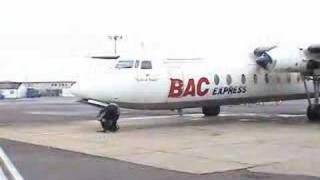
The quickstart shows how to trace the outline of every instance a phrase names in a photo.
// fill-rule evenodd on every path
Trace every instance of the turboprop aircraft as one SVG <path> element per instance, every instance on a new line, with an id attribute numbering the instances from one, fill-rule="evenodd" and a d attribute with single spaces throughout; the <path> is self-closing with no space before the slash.
<path id="1" fill-rule="evenodd" d="M 119 128 L 117 122 L 120 116 L 120 112 L 119 107 L 135 109 L 143 109 L 156 110 L 160 109 L 177 110 L 181 110 L 185 108 L 201 107 L 202 111 L 205 116 L 217 116 L 220 112 L 220 106 L 227 105 L 236 105 L 241 104 L 282 100 L 307 99 L 309 104 L 307 108 L 307 116 L 310 121 L 320 120 L 319 90 L 320 74 L 320 45 L 310 45 L 302 48 L 285 48 L 280 46 L 258 47 L 249 52 L 247 58 L 249 63 L 244 63 L 240 66 L 232 66 L 228 61 L 220 62 L 222 64 L 228 63 L 225 68 L 221 68 L 213 64 L 199 63 L 202 59 L 172 59 L 158 60 L 146 58 L 129 58 L 115 57 L 117 62 L 113 70 L 105 73 L 102 78 L 96 77 L 89 80 L 82 80 L 76 83 L 72 88 L 73 94 L 81 98 L 82 102 L 97 106 L 102 108 L 98 116 L 104 131 L 116 132 Z M 177 66 L 175 62 L 194 62 L 186 66 Z M 109 57 L 94 57 L 100 59 L 113 59 Z M 310 99 L 314 97 L 314 102 Z"/>

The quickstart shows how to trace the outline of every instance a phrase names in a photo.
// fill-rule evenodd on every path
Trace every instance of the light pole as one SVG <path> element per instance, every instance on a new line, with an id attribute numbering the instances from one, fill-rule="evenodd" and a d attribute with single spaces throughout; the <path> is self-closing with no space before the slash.
<path id="1" fill-rule="evenodd" d="M 122 40 L 123 38 L 123 36 L 121 35 L 109 35 L 108 37 L 109 39 L 114 41 L 114 55 L 117 56 L 117 42 L 118 40 Z"/>

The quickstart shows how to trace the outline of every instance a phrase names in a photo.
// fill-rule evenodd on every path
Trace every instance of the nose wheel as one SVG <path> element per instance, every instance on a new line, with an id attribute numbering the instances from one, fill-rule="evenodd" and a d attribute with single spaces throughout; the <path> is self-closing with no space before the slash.
<path id="1" fill-rule="evenodd" d="M 98 116 L 99 118 L 100 116 L 99 120 L 104 132 L 110 131 L 111 132 L 115 132 L 119 130 L 119 127 L 117 123 L 118 120 L 120 115 L 119 107 L 118 106 L 114 104 L 111 104 L 105 108 L 101 110 Z"/>
<path id="2" fill-rule="evenodd" d="M 304 76 L 304 86 L 306 91 L 308 103 L 309 104 L 307 110 L 307 116 L 310 122 L 311 121 L 320 121 L 320 107 L 319 100 L 320 80 L 320 76 L 318 75 L 315 75 L 311 76 Z M 312 102 L 311 98 L 312 96 L 309 90 L 308 89 L 307 82 L 305 81 L 309 81 L 310 79 L 313 83 L 314 91 L 314 101 Z"/>

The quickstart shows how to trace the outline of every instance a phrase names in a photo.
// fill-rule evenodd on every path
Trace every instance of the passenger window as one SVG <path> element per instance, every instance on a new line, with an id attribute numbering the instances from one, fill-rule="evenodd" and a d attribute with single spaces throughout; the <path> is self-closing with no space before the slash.
<path id="1" fill-rule="evenodd" d="M 216 73 L 216 75 L 214 75 L 214 81 L 216 85 L 218 85 L 220 81 L 219 77 Z"/>
<path id="2" fill-rule="evenodd" d="M 258 83 L 258 79 L 256 74 L 254 74 L 253 78 L 254 84 L 257 84 Z"/>
<path id="3" fill-rule="evenodd" d="M 244 74 L 241 75 L 241 80 L 242 84 L 245 84 L 246 82 L 246 78 Z"/>
<path id="4" fill-rule="evenodd" d="M 226 81 L 229 86 L 232 82 L 231 74 L 230 76 L 228 73 Z"/>
<path id="5" fill-rule="evenodd" d="M 141 65 L 141 69 L 152 69 L 152 65 L 151 61 L 142 61 Z"/>
<path id="6" fill-rule="evenodd" d="M 268 85 L 269 81 L 269 75 L 267 74 L 265 74 L 265 81 Z"/>
<path id="7" fill-rule="evenodd" d="M 135 63 L 135 68 L 139 68 L 140 62 L 138 59 Z"/>

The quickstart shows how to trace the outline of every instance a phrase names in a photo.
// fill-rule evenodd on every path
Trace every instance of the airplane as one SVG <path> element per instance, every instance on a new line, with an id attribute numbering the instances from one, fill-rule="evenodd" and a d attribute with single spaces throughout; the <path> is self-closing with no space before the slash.
<path id="1" fill-rule="evenodd" d="M 113 59 L 117 61 L 115 67 L 110 71 L 104 73 L 102 78 L 96 77 L 87 80 L 83 79 L 72 86 L 71 92 L 76 96 L 80 98 L 82 102 L 99 107 L 101 110 L 98 115 L 99 120 L 104 131 L 116 132 L 119 128 L 117 123 L 120 116 L 120 108 L 152 110 L 177 110 L 181 113 L 182 109 L 200 107 L 202 108 L 202 113 L 206 116 L 218 116 L 220 112 L 220 107 L 224 105 L 235 105 L 251 103 L 303 99 L 308 99 L 308 105 L 306 113 L 309 121 L 320 121 L 319 89 L 320 85 L 320 45 L 311 45 L 301 48 L 289 48 L 277 45 L 277 46 L 258 47 L 247 53 L 246 61 L 240 65 L 234 65 L 225 61 L 219 61 L 223 65 L 219 67 L 213 64 L 201 63 L 203 59 L 163 59 L 157 60 L 148 58 L 98 57 L 93 57 L 96 59 Z M 178 66 L 179 63 L 188 64 L 184 66 Z"/>

